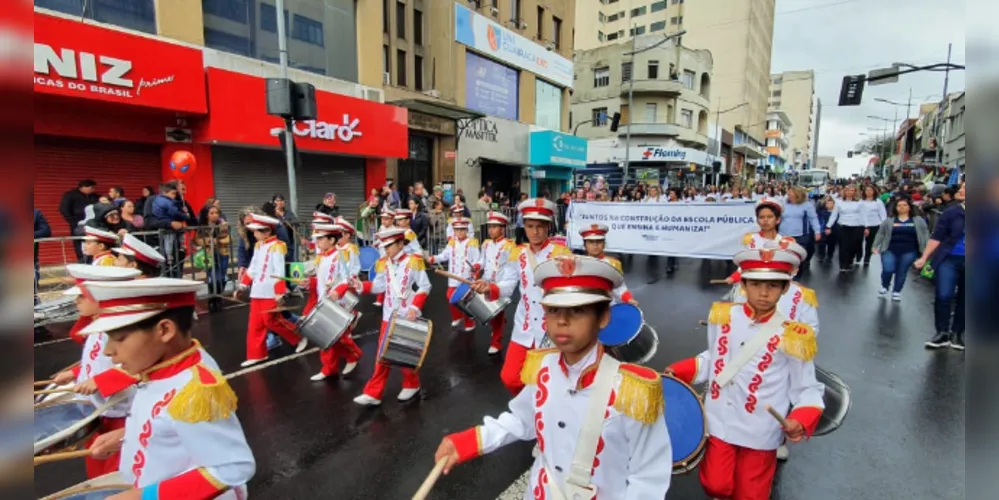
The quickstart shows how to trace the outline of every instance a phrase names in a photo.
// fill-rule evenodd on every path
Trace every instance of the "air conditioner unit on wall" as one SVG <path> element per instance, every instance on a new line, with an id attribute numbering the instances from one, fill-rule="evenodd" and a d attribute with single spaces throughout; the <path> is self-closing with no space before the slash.
<path id="1" fill-rule="evenodd" d="M 387 72 L 383 72 L 383 84 L 387 85 L 391 85 L 391 73 Z"/>

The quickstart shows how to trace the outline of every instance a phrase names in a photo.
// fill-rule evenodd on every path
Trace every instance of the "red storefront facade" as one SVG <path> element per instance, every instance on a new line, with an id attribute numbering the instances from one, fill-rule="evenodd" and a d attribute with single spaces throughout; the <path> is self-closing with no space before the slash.
<path id="1" fill-rule="evenodd" d="M 187 180 L 189 201 L 197 210 L 209 196 L 224 198 L 216 189 L 220 180 L 226 184 L 238 183 L 241 177 L 219 177 L 217 170 L 234 170 L 225 160 L 218 165 L 213 157 L 231 158 L 233 149 L 247 156 L 278 160 L 259 165 L 258 174 L 286 179 L 284 163 L 280 161 L 279 142 L 269 131 L 281 125 L 281 120 L 266 114 L 264 78 L 216 68 L 205 68 L 202 49 L 78 20 L 35 12 L 34 55 L 35 161 L 34 203 L 51 222 L 55 236 L 69 235 L 69 228 L 58 212 L 61 196 L 86 177 L 97 181 L 100 195 L 116 184 L 125 188 L 127 199 L 138 199 L 142 186 L 154 185 L 171 178 L 167 167 L 171 153 L 182 148 L 192 151 L 199 161 L 195 173 Z M 334 165 L 349 165 L 351 175 L 363 175 L 363 185 L 350 183 L 351 199 L 361 199 L 369 188 L 385 183 L 385 159 L 408 157 L 408 130 L 406 109 L 327 92 L 317 91 L 319 120 L 296 124 L 296 144 L 311 166 L 305 174 L 305 182 L 315 184 L 318 180 L 308 172 L 325 172 L 330 182 L 341 176 L 332 171 Z M 62 252 L 42 247 L 41 261 L 50 263 L 62 261 Z M 344 207 L 348 217 L 356 207 Z"/>

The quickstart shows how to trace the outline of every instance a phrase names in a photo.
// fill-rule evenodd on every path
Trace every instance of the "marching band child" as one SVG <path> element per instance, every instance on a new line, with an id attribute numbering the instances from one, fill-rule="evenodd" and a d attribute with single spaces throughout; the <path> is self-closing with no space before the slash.
<path id="1" fill-rule="evenodd" d="M 115 265 L 115 257 L 112 252 L 112 249 L 119 244 L 120 240 L 119 236 L 108 231 L 85 225 L 84 229 L 85 235 L 82 244 L 82 250 L 84 254 L 92 257 L 92 265 L 99 266 L 111 266 Z"/>
<path id="2" fill-rule="evenodd" d="M 619 272 L 623 273 L 623 268 L 621 263 L 618 259 L 611 257 L 605 255 L 605 250 L 606 236 L 609 231 L 609 227 L 600 223 L 578 230 L 584 242 L 584 250 L 588 256 L 604 261 L 610 264 Z M 621 286 L 613 290 L 612 305 L 619 303 L 627 303 L 638 307 L 638 303 L 633 297 L 623 280 Z"/>
<path id="3" fill-rule="evenodd" d="M 295 353 L 303 351 L 307 345 L 307 340 L 298 334 L 294 325 L 277 312 L 273 311 L 283 299 L 288 290 L 287 283 L 284 278 L 285 272 L 284 258 L 287 251 L 286 245 L 275 236 L 275 229 L 280 221 L 272 217 L 256 214 L 250 214 L 252 221 L 246 228 L 252 230 L 257 241 L 255 250 L 249 266 L 243 276 L 233 297 L 250 287 L 250 313 L 247 335 L 247 359 L 240 365 L 244 367 L 251 366 L 267 359 L 266 336 L 268 331 L 273 331 L 292 344 L 297 344 Z"/>
<path id="4" fill-rule="evenodd" d="M 435 455 L 437 461 L 445 460 L 445 475 L 455 465 L 489 453 L 512 442 L 536 440 L 538 453 L 530 472 L 526 498 L 555 498 L 662 499 L 668 491 L 672 477 L 671 442 L 665 424 L 661 378 L 652 370 L 636 365 L 620 363 L 605 353 L 598 339 L 599 331 L 610 322 L 609 305 L 613 288 L 621 286 L 623 275 L 607 263 L 588 257 L 569 256 L 545 261 L 535 268 L 532 278 L 545 292 L 540 301 L 556 349 L 530 350 L 520 376 L 526 387 L 509 402 L 509 409 L 497 418 L 485 417 L 483 425 L 444 437 Z"/>
<path id="5" fill-rule="evenodd" d="M 457 219 L 464 218 L 465 216 L 465 205 L 461 203 L 459 199 L 455 199 L 455 203 L 451 207 L 450 211 L 451 213 L 450 217 L 447 221 L 446 236 L 449 239 L 453 238 L 454 234 L 453 222 Z M 469 237 L 475 237 L 474 226 L 470 225 L 468 229 Z"/>
<path id="6" fill-rule="evenodd" d="M 417 234 L 410 228 L 413 213 L 410 209 L 397 209 L 394 218 L 396 226 L 405 230 L 405 238 L 407 242 L 405 249 L 406 254 L 421 256 L 423 255 L 423 250 L 418 240 Z"/>
<path id="7" fill-rule="evenodd" d="M 375 234 L 394 228 L 395 212 L 388 208 L 384 208 L 380 216 L 380 226 Z M 377 308 L 383 306 L 384 293 L 379 293 L 376 297 L 374 304 Z M 375 245 L 379 252 L 380 257 L 383 258 L 387 255 L 379 240 Z"/>
<path id="8" fill-rule="evenodd" d="M 466 279 L 471 279 L 479 269 L 480 254 L 479 243 L 475 238 L 468 238 L 469 220 L 464 218 L 453 219 L 454 238 L 450 239 L 444 249 L 438 255 L 427 257 L 429 264 L 448 263 L 448 272 Z M 464 321 L 464 329 L 467 333 L 476 329 L 475 319 L 466 315 L 453 304 L 449 304 L 452 319 L 451 326 L 457 329 Z M 456 289 L 462 282 L 449 276 L 446 296 L 449 301 Z"/>
<path id="9" fill-rule="evenodd" d="M 377 277 L 372 281 L 360 282 L 356 277 L 351 280 L 352 286 L 360 293 L 374 294 L 385 293 L 382 324 L 378 344 L 382 344 L 394 316 L 398 315 L 412 321 L 419 317 L 431 287 L 423 258 L 404 253 L 405 231 L 397 227 L 376 234 L 387 256 L 376 262 Z M 380 360 L 375 363 L 374 373 L 364 389 L 364 393 L 354 399 L 355 403 L 362 405 L 380 405 L 390 370 L 389 364 Z M 419 376 L 412 368 L 400 368 L 403 376 L 402 389 L 398 396 L 398 401 L 410 401 L 420 392 Z"/>
<path id="10" fill-rule="evenodd" d="M 191 336 L 194 309 L 199 282 L 168 278 L 152 278 L 145 280 L 110 282 L 89 281 L 82 283 L 83 293 L 97 301 L 99 309 L 98 318 L 84 330 L 84 334 L 107 333 L 105 353 L 136 386 L 124 428 L 101 436 L 90 449 L 92 454 L 101 456 L 118 451 L 123 458 L 117 472 L 134 488 L 108 498 L 115 500 L 138 500 L 148 498 L 196 500 L 217 498 L 226 499 L 246 499 L 246 484 L 255 472 L 255 461 L 236 414 L 237 398 L 221 373 L 216 362 Z"/>
<path id="11" fill-rule="evenodd" d="M 713 305 L 709 316 L 708 349 L 695 357 L 675 363 L 665 370 L 685 382 L 695 384 L 707 382 L 709 387 L 704 406 L 710 435 L 700 467 L 700 480 L 707 495 L 712 498 L 769 499 L 776 466 L 776 451 L 785 437 L 795 442 L 812 435 L 822 415 L 824 386 L 816 380 L 813 361 L 817 351 L 817 340 L 813 328 L 805 323 L 788 321 L 777 307 L 779 300 L 788 290 L 794 268 L 801 264 L 800 256 L 770 244 L 765 248 L 744 250 L 734 257 L 742 272 L 741 286 L 747 291 L 747 301 L 743 304 L 718 302 Z M 769 413 L 768 406 L 787 416 L 786 427 L 782 427 Z"/>
<path id="12" fill-rule="evenodd" d="M 88 448 L 101 435 L 123 428 L 131 402 L 131 393 L 129 389 L 134 383 L 133 379 L 124 375 L 104 353 L 106 335 L 100 333 L 91 335 L 81 335 L 84 341 L 80 363 L 53 376 L 53 383 L 60 386 L 75 382 L 74 392 L 88 396 L 96 408 L 105 404 L 108 398 L 122 391 L 128 391 L 120 400 L 101 414 L 96 434 L 87 442 Z M 81 316 L 94 318 L 98 311 L 98 304 L 90 297 L 81 293 L 80 283 L 87 281 L 119 281 L 135 279 L 141 274 L 138 270 L 104 266 L 98 267 L 82 264 L 68 264 L 66 268 L 67 274 L 76 280 L 77 285 L 67 290 L 62 294 L 74 297 Z M 119 470 L 119 457 L 116 452 L 104 457 L 85 456 L 86 476 L 90 479 Z"/>
<path id="13" fill-rule="evenodd" d="M 475 291 L 484 295 L 490 300 L 494 301 L 504 297 L 509 297 L 516 285 L 517 270 L 509 258 L 516 248 L 514 241 L 505 237 L 506 229 L 510 218 L 501 212 L 491 211 L 487 215 L 486 224 L 489 238 L 483 242 L 480 254 L 481 258 L 477 279 L 472 287 Z M 490 321 L 491 333 L 491 338 L 488 355 L 497 355 L 502 348 L 502 338 L 505 325 L 505 311 L 501 311 Z M 505 290 L 508 295 L 500 295 Z M 500 283 L 505 283 L 501 290 Z"/>
<path id="14" fill-rule="evenodd" d="M 302 315 L 308 315 L 322 297 L 328 296 L 332 300 L 339 300 L 342 295 L 334 290 L 334 286 L 342 286 L 345 290 L 347 281 L 352 276 L 356 277 L 360 263 L 355 264 L 357 268 L 352 275 L 349 269 L 352 260 L 349 247 L 344 249 L 338 245 L 338 240 L 346 240 L 344 228 L 338 225 L 315 224 L 313 234 L 319 252 L 316 259 L 316 273 L 310 280 L 310 298 Z M 349 328 L 332 347 L 320 351 L 322 370 L 309 379 L 313 381 L 320 381 L 337 373 L 340 357 L 347 361 L 342 373 L 346 376 L 354 371 L 363 352 L 352 339 Z"/>
<path id="15" fill-rule="evenodd" d="M 544 318 L 544 312 L 540 304 L 543 294 L 541 287 L 535 283 L 534 271 L 537 266 L 555 257 L 571 255 L 571 251 L 563 245 L 552 243 L 549 239 L 550 229 L 556 213 L 557 207 L 555 203 L 543 198 L 526 199 L 517 206 L 524 222 L 524 231 L 528 242 L 516 248 L 510 255 L 510 262 L 514 264 L 517 280 L 513 282 L 504 281 L 499 283 L 500 296 L 510 296 L 514 287 L 519 286 L 520 300 L 515 315 L 513 329 L 501 372 L 501 379 L 511 394 L 516 395 L 524 386 L 520 376 L 528 351 L 543 346 L 547 340 Z"/>
<path id="16" fill-rule="evenodd" d="M 761 248 L 768 241 L 780 241 L 783 237 L 776 231 L 780 224 L 783 207 L 782 203 L 778 199 L 769 197 L 758 200 L 755 207 L 755 212 L 760 231 L 747 233 L 743 236 L 742 244 L 750 249 L 754 249 Z M 740 282 L 740 273 L 738 270 L 727 278 L 728 284 L 734 284 Z"/>
<path id="17" fill-rule="evenodd" d="M 150 278 L 159 276 L 161 266 L 165 261 L 165 257 L 154 248 L 133 235 L 129 233 L 124 236 L 121 246 L 112 250 L 117 255 L 115 264 L 119 267 L 135 269 L 141 272 L 142 278 Z"/>

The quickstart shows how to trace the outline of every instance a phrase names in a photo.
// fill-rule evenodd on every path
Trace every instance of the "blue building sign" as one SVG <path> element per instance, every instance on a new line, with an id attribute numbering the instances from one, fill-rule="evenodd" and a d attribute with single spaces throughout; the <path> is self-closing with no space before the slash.
<path id="1" fill-rule="evenodd" d="M 553 131 L 537 131 L 530 134 L 530 153 L 529 158 L 531 165 L 542 166 L 557 166 L 575 168 L 585 168 L 587 157 L 587 140 L 582 138 Z"/>

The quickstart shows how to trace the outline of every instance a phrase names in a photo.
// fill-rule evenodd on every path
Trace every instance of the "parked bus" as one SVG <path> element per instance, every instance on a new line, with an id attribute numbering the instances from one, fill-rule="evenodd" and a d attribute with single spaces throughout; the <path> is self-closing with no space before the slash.
<path id="1" fill-rule="evenodd" d="M 830 181 L 830 176 L 828 170 L 816 169 L 807 169 L 799 172 L 798 177 L 798 184 L 807 189 L 811 198 L 819 198 L 825 196 L 826 186 Z"/>

